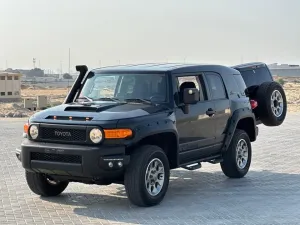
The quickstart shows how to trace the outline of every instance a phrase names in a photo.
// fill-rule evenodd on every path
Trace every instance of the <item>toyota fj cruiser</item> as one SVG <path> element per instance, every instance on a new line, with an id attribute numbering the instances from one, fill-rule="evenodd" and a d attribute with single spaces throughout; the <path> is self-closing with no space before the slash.
<path id="1" fill-rule="evenodd" d="M 281 85 L 274 81 L 266 65 L 262 63 L 253 63 L 232 67 L 217 65 L 157 64 L 116 66 L 90 70 L 85 66 L 75 66 L 79 74 L 63 104 L 39 112 L 32 116 L 24 126 L 24 140 L 16 154 L 25 169 L 28 186 L 35 194 L 43 196 L 56 196 L 63 192 L 70 182 L 78 182 L 90 184 L 108 185 L 112 183 L 124 184 L 128 198 L 134 204 L 140 206 L 152 206 L 158 204 L 163 200 L 168 188 L 171 169 L 182 168 L 193 170 L 200 168 L 202 162 L 220 163 L 222 171 L 230 178 L 240 178 L 246 175 L 250 166 L 252 154 L 251 143 L 257 139 L 259 123 L 269 126 L 279 126 L 284 121 L 287 109 L 285 93 Z"/>

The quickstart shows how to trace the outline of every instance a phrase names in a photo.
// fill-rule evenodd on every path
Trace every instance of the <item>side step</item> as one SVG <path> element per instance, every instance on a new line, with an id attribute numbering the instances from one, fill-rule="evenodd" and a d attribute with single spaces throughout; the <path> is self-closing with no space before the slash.
<path id="1" fill-rule="evenodd" d="M 200 162 L 196 162 L 198 163 L 194 163 L 189 165 L 182 166 L 181 168 L 183 168 L 187 170 L 191 170 L 189 171 L 200 169 L 202 166 Z"/>
<path id="2" fill-rule="evenodd" d="M 220 158 L 216 158 L 212 160 L 208 161 L 209 163 L 213 164 L 217 164 L 222 162 L 223 160 L 223 158 L 219 157 Z"/>

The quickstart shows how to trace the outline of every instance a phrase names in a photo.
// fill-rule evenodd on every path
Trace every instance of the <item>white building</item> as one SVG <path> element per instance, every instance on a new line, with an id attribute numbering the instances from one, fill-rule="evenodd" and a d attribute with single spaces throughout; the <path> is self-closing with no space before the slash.
<path id="1" fill-rule="evenodd" d="M 3 100 L 17 99 L 21 97 L 21 77 L 22 75 L 18 73 L 2 72 L 0 72 L 0 101 Z"/>

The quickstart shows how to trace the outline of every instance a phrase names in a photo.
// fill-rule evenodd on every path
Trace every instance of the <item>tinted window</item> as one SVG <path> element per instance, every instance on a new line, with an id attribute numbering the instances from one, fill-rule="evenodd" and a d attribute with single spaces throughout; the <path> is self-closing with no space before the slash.
<path id="1" fill-rule="evenodd" d="M 211 93 L 212 100 L 213 99 L 222 99 L 226 98 L 226 94 L 223 82 L 220 76 L 216 74 L 211 73 L 207 73 L 206 76 Z"/>
<path id="2" fill-rule="evenodd" d="M 242 70 L 240 70 L 240 72 L 245 82 L 247 87 L 254 85 L 259 85 L 264 82 L 268 81 L 272 81 L 272 78 L 267 68 L 265 67 L 259 67 L 261 68 Z"/>
<path id="3" fill-rule="evenodd" d="M 237 75 L 233 75 L 235 81 L 237 85 L 238 89 L 241 93 L 242 94 L 244 95 L 244 90 L 245 92 L 246 87 L 245 83 L 242 77 L 243 76 Z"/>

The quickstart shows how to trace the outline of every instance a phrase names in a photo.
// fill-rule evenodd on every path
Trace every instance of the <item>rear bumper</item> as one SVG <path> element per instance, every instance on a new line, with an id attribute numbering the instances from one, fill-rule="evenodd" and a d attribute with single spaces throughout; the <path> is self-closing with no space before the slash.
<path id="1" fill-rule="evenodd" d="M 129 156 L 125 155 L 125 147 L 105 147 L 101 146 L 97 147 L 64 144 L 44 143 L 33 142 L 29 140 L 25 140 L 21 145 L 21 149 L 16 149 L 16 156 L 21 161 L 23 168 L 29 171 L 43 173 L 51 175 L 64 176 L 74 178 L 87 178 L 93 180 L 112 179 L 123 174 L 124 169 L 129 163 Z M 112 168 L 108 165 L 112 165 Z"/>

